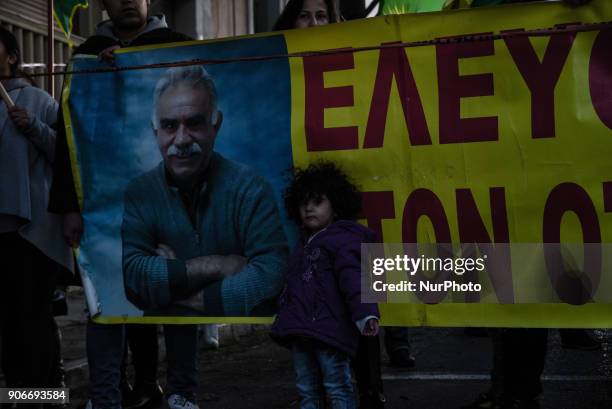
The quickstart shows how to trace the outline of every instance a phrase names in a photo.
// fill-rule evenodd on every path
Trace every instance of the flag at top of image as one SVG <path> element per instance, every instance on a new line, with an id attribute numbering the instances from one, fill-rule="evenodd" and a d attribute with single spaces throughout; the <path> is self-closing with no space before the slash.
<path id="1" fill-rule="evenodd" d="M 487 6 L 497 5 L 503 3 L 505 0 L 381 0 L 381 8 L 380 14 L 385 15 L 395 14 L 418 13 L 438 11 L 451 8 L 465 8 Z"/>
<path id="2" fill-rule="evenodd" d="M 441 11 L 446 6 L 452 3 L 453 0 L 381 0 L 380 14 L 385 15 L 398 14 L 417 13 L 437 11 Z"/>
<path id="3" fill-rule="evenodd" d="M 54 2 L 53 13 L 58 25 L 65 35 L 67 39 L 69 39 L 72 31 L 72 19 L 78 8 L 88 8 L 88 0 L 55 0 Z"/>

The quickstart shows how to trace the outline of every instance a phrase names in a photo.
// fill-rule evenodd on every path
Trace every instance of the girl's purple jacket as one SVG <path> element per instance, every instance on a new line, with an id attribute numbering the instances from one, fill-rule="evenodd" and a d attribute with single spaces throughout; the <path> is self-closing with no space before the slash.
<path id="1" fill-rule="evenodd" d="M 356 354 L 359 337 L 359 332 L 355 323 L 368 316 L 379 317 L 377 305 L 361 303 L 361 244 L 377 241 L 374 232 L 354 222 L 342 220 L 336 222 L 314 235 L 310 240 L 302 239 L 298 244 L 290 259 L 289 268 L 286 274 L 286 286 L 280 297 L 278 315 L 272 327 L 271 336 L 283 345 L 289 343 L 293 337 L 304 337 L 317 340 L 345 352 L 351 356 Z"/>

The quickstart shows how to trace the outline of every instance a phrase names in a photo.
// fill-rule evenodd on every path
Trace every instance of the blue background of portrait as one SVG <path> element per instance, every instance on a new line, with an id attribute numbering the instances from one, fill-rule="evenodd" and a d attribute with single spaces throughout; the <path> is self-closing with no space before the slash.
<path id="1" fill-rule="evenodd" d="M 84 195 L 83 214 L 86 226 L 79 254 L 79 263 L 86 271 L 94 284 L 103 316 L 141 316 L 141 312 L 127 301 L 124 294 L 121 264 L 121 228 L 124 190 L 130 180 L 157 165 L 161 158 L 151 127 L 151 115 L 153 107 L 153 89 L 164 68 L 157 68 L 88 75 L 73 75 L 70 92 L 70 107 L 72 126 Z M 281 197 L 286 181 L 286 171 L 292 167 L 290 116 L 290 77 L 288 59 L 281 58 L 260 61 L 214 64 L 204 66 L 215 81 L 218 94 L 218 107 L 223 112 L 224 118 L 214 149 L 228 158 L 247 165 L 266 178 L 274 187 L 288 237 L 295 238 L 295 232 L 287 222 Z M 128 66 L 199 59 L 219 59 L 286 54 L 286 44 L 282 34 L 264 37 L 239 39 L 175 47 L 120 53 L 116 55 L 117 66 Z M 73 66 L 74 70 L 108 67 L 94 58 L 76 58 Z"/>

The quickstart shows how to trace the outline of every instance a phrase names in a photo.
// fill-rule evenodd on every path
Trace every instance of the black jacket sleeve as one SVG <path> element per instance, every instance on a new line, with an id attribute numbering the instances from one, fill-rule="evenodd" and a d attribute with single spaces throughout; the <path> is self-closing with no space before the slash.
<path id="1" fill-rule="evenodd" d="M 80 208 L 78 203 L 68 148 L 66 131 L 63 114 L 63 108 L 60 104 L 60 109 L 58 115 L 55 154 L 55 158 L 53 166 L 53 178 L 51 187 L 48 207 L 48 211 L 58 214 L 63 214 L 73 212 L 79 212 Z"/>

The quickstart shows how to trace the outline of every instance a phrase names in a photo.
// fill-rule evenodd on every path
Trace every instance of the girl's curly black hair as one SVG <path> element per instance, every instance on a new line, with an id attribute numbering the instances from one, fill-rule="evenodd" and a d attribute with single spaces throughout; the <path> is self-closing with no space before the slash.
<path id="1" fill-rule="evenodd" d="M 329 200 L 336 215 L 336 219 L 355 220 L 361 213 L 361 196 L 357 188 L 348 177 L 335 163 L 327 161 L 321 161 L 310 165 L 305 169 L 293 169 L 293 181 L 284 193 L 284 199 L 289 219 L 301 224 L 299 207 L 311 199 L 317 199 L 325 195 Z"/>

